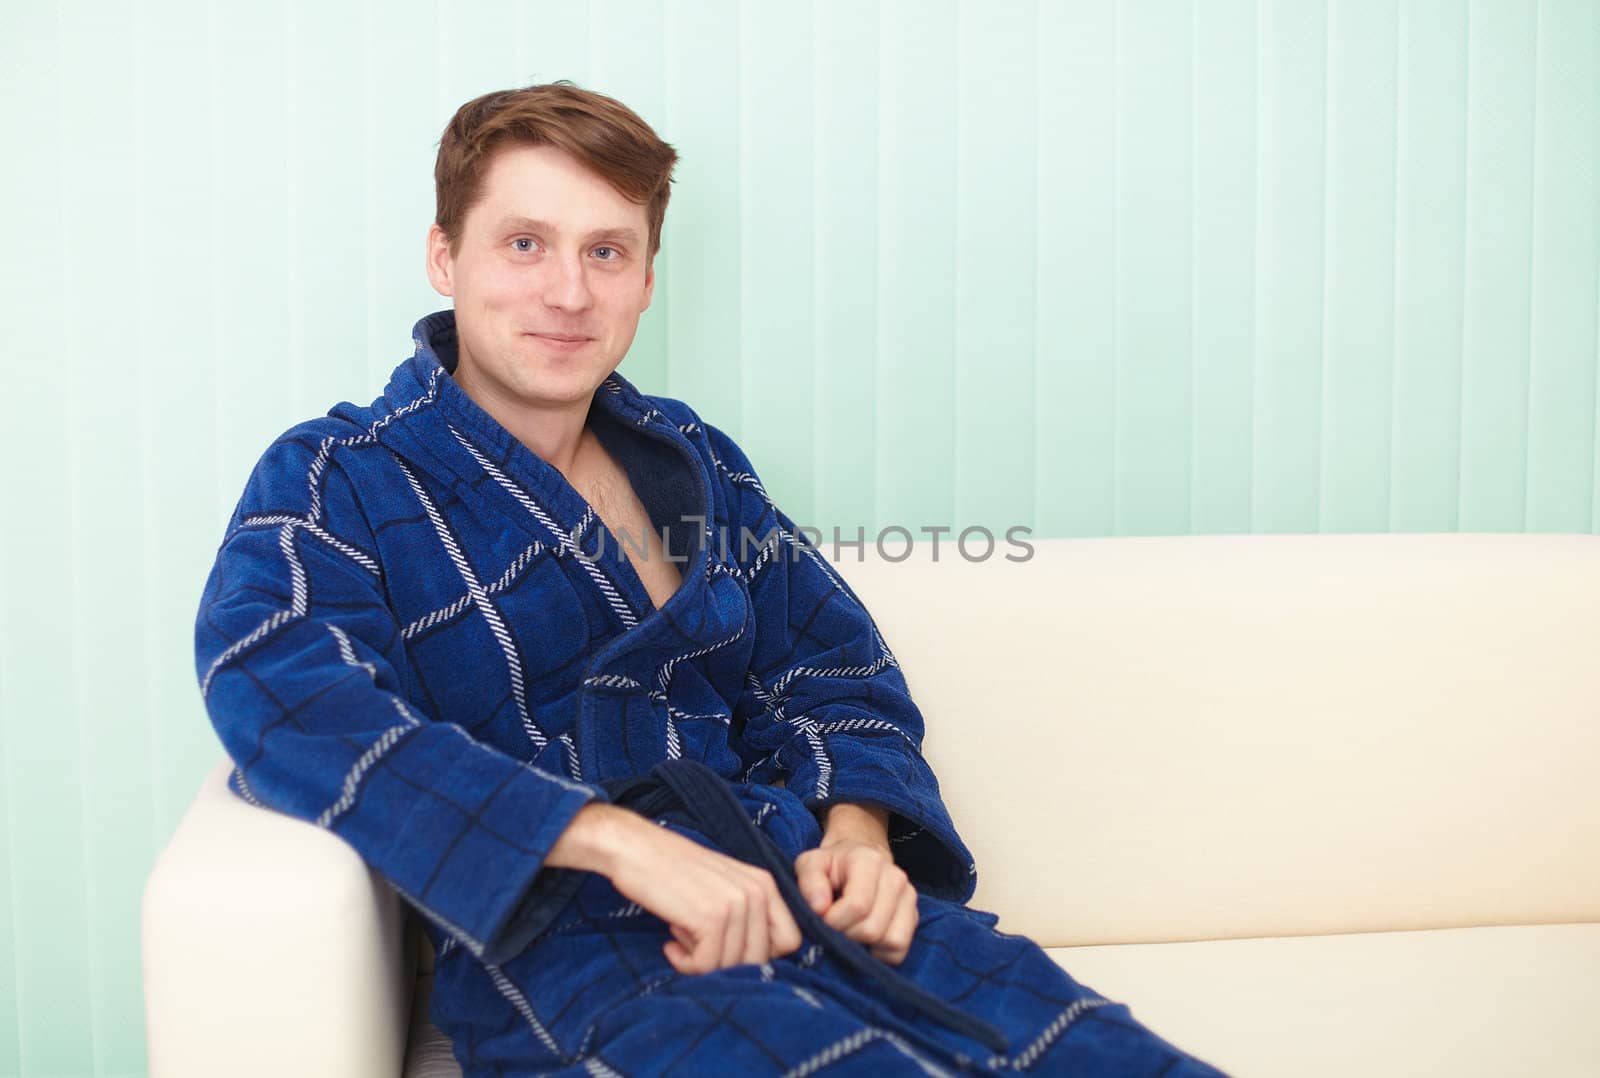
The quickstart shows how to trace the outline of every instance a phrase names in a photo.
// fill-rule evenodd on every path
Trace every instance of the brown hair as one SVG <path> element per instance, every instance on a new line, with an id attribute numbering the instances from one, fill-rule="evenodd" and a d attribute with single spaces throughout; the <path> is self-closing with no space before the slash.
<path id="1" fill-rule="evenodd" d="M 458 252 L 465 216 L 482 195 L 484 179 L 494 151 L 506 144 L 555 145 L 607 180 L 626 199 L 646 206 L 649 229 L 648 263 L 660 248 L 660 238 L 677 152 L 632 110 L 609 96 L 578 87 L 567 79 L 550 83 L 488 93 L 463 104 L 452 117 L 441 138 L 435 167 L 436 221 L 450 241 L 452 255 Z"/>

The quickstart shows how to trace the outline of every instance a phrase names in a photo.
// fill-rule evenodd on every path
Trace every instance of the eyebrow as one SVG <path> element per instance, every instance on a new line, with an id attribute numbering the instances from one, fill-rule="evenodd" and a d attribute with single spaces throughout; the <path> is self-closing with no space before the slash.
<path id="1" fill-rule="evenodd" d="M 502 219 L 499 225 L 499 231 L 522 229 L 549 234 L 560 234 L 560 229 L 550 222 L 516 215 L 508 215 Z M 639 243 L 639 233 L 631 227 L 611 227 L 594 230 L 586 238 L 586 242 L 602 239 L 622 240 L 634 243 Z"/>

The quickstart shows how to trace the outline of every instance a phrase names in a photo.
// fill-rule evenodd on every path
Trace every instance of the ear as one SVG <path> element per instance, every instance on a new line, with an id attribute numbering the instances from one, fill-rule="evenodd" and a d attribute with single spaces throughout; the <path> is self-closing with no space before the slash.
<path id="1" fill-rule="evenodd" d="M 436 222 L 431 224 L 426 237 L 426 272 L 431 285 L 440 294 L 447 297 L 453 297 L 454 291 L 452 278 L 453 270 L 453 260 L 449 249 L 450 245 L 448 237 Z"/>
<path id="2" fill-rule="evenodd" d="M 649 307 L 653 296 L 653 289 L 655 281 L 653 258 L 646 271 L 644 297 L 644 302 L 640 312 L 641 313 Z"/>

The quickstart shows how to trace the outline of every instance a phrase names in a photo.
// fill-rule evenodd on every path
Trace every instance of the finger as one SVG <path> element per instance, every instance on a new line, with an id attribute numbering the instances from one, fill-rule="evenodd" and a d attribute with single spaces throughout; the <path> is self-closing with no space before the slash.
<path id="1" fill-rule="evenodd" d="M 908 954 L 919 917 L 916 891 L 908 887 L 905 892 L 895 915 L 879 944 L 871 950 L 877 957 L 891 964 L 899 965 Z"/>
<path id="2" fill-rule="evenodd" d="M 767 910 L 769 937 L 772 956 L 789 954 L 797 950 L 803 941 L 801 932 L 770 874 L 765 874 L 765 883 L 768 891 Z"/>
<path id="3" fill-rule="evenodd" d="M 862 850 L 853 855 L 849 854 L 835 860 L 841 865 L 842 888 L 825 919 L 833 927 L 847 933 L 864 919 L 872 910 L 880 874 L 876 869 L 877 858 L 868 851 Z"/>
<path id="4" fill-rule="evenodd" d="M 664 954 L 676 970 L 681 973 L 694 973 L 694 960 L 692 952 L 693 936 L 679 925 L 671 925 L 670 930 L 674 938 L 667 941 L 663 947 Z"/>
<path id="5" fill-rule="evenodd" d="M 898 867 L 890 863 L 883 863 L 877 873 L 877 886 L 870 911 L 847 934 L 867 946 L 878 944 L 901 907 L 904 885 L 904 874 Z M 871 871 L 868 867 L 859 871 Z"/>
<path id="6" fill-rule="evenodd" d="M 905 884 L 905 874 L 893 863 L 880 859 L 870 862 L 862 857 L 863 865 L 857 872 L 875 872 L 877 884 L 872 903 L 867 913 L 847 933 L 850 937 L 867 946 L 878 944 L 898 911 Z"/>
<path id="7" fill-rule="evenodd" d="M 744 949 L 741 959 L 743 963 L 762 964 L 769 958 L 770 952 L 766 888 L 758 880 L 750 880 L 745 883 L 746 893 L 746 927 Z"/>
<path id="8" fill-rule="evenodd" d="M 712 969 L 720 969 L 743 962 L 744 944 L 747 928 L 747 906 L 741 889 L 735 887 L 725 895 L 721 909 L 723 920 L 721 938 L 722 945 Z"/>
<path id="9" fill-rule="evenodd" d="M 845 858 L 837 855 L 835 851 L 828 851 L 828 873 L 830 885 L 835 895 L 843 888 L 846 878 L 846 871 Z"/>
<path id="10" fill-rule="evenodd" d="M 834 889 L 829 876 L 829 867 L 833 859 L 826 851 L 814 849 L 803 852 L 796 861 L 797 884 L 808 905 L 819 915 L 826 913 L 833 900 Z"/>
<path id="11" fill-rule="evenodd" d="M 664 955 L 678 973 L 691 973 L 691 954 L 676 940 L 667 940 L 663 947 Z"/>

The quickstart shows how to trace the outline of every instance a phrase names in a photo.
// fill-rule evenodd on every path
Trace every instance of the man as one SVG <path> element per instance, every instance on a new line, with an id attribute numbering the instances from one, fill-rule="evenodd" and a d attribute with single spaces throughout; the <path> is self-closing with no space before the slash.
<path id="1" fill-rule="evenodd" d="M 888 649 L 858 599 L 770 501 L 741 449 L 682 402 L 641 394 L 617 372 L 650 297 L 675 152 L 632 112 L 611 98 L 559 83 L 485 95 L 462 106 L 443 133 L 436 167 L 437 219 L 427 235 L 427 275 L 455 305 L 417 323 L 414 352 L 368 408 L 345 403 L 284 433 L 261 457 L 226 532 L 197 619 L 197 667 L 210 715 L 236 766 L 230 784 L 240 796 L 324 826 L 345 839 L 419 911 L 437 955 L 432 1011 L 468 1075 L 546 1073 L 1063 1072 L 1213 1074 L 1065 975 L 1033 942 L 995 931 L 995 916 L 968 908 L 976 871 L 920 751 L 922 720 Z"/>

